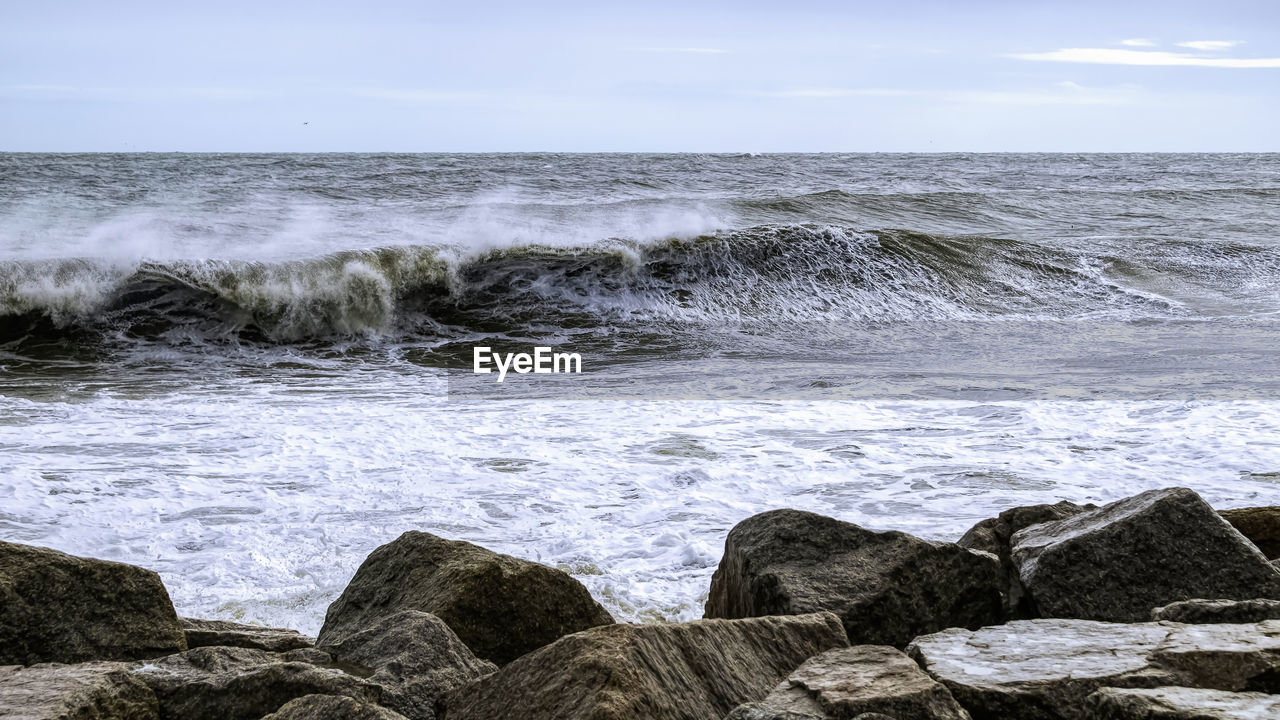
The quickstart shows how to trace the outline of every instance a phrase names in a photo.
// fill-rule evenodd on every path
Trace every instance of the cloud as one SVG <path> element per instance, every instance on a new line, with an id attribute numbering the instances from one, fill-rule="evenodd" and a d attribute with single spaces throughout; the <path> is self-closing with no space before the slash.
<path id="1" fill-rule="evenodd" d="M 1178 46 L 1190 48 L 1203 51 L 1212 51 L 1225 50 L 1243 44 L 1243 41 L 1189 41 L 1185 42 L 1177 43 Z"/>
<path id="2" fill-rule="evenodd" d="M 1140 38 L 1133 38 L 1131 39 L 1126 39 L 1121 41 L 1120 44 L 1133 47 L 1154 47 L 1158 44 L 1150 39 Z"/>
<path id="3" fill-rule="evenodd" d="M 1136 86 L 1128 85 L 1117 88 L 1089 88 L 1070 81 L 1064 81 L 1049 89 L 1040 89 L 1009 91 L 971 90 L 923 90 L 884 88 L 808 88 L 752 93 L 758 97 L 797 99 L 831 99 L 865 97 L 908 97 L 921 98 L 927 101 L 967 105 L 978 104 L 1007 105 L 1118 105 L 1132 103 Z"/>
<path id="4" fill-rule="evenodd" d="M 1160 51 L 1144 51 L 1109 48 L 1068 48 L 1042 53 L 1011 54 L 1012 58 L 1035 61 L 1144 66 L 1168 66 L 1232 68 L 1280 68 L 1280 58 L 1245 58 L 1207 57 L 1195 54 Z"/>
<path id="5" fill-rule="evenodd" d="M 717 48 L 697 47 L 671 47 L 667 48 L 657 47 L 651 47 L 649 48 L 639 48 L 639 52 L 662 53 L 701 54 L 708 55 L 728 54 L 727 50 Z"/>

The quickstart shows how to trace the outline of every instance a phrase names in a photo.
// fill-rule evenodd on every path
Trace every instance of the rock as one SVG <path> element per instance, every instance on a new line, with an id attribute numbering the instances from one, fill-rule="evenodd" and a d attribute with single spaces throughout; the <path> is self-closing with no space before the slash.
<path id="1" fill-rule="evenodd" d="M 1019 507 L 1003 511 L 996 517 L 981 521 L 964 534 L 956 544 L 963 547 L 992 553 L 998 557 L 1006 578 L 1005 595 L 1005 613 L 1008 619 L 1028 619 L 1036 616 L 1033 604 L 1026 596 L 1016 568 L 1011 559 L 1011 538 L 1014 533 L 1038 523 L 1061 520 L 1098 507 L 1091 504 L 1082 506 L 1066 501 L 1056 503 Z"/>
<path id="2" fill-rule="evenodd" d="M 1079 620 L 1048 619 L 1016 621 L 975 631 L 952 629 L 915 639 L 907 651 L 928 673 L 948 688 L 957 701 L 977 719 L 1060 720 L 1083 720 L 1082 708 L 1085 698 L 1101 687 L 1150 687 L 1179 684 L 1180 676 L 1151 660 L 1151 654 L 1167 637 L 1174 626 L 1152 623 L 1126 625 Z"/>
<path id="3" fill-rule="evenodd" d="M 340 661 L 363 666 L 375 672 L 367 680 L 382 687 L 381 704 L 403 714 L 411 720 L 434 720 L 436 702 L 444 693 L 498 670 L 494 664 L 477 658 L 443 621 L 433 615 L 417 611 L 405 611 L 378 620 L 368 628 L 348 636 L 339 644 L 322 647 Z"/>
<path id="4" fill-rule="evenodd" d="M 1280 559 L 1280 506 L 1268 506 L 1225 510 L 1220 512 L 1221 516 L 1253 543 L 1271 560 Z"/>
<path id="5" fill-rule="evenodd" d="M 55 550 L 0 541 L 0 664 L 32 664 L 44 662 L 74 663 L 95 660 L 122 660 L 143 659 L 175 653 L 186 649 L 184 634 L 168 594 L 156 572 L 125 564 L 72 556 Z"/>
<path id="6" fill-rule="evenodd" d="M 1280 575 L 1261 553 L 1190 489 L 1176 488 L 1148 492 L 1061 520 L 1034 525 L 1013 534 L 1012 557 L 1021 579 L 1041 616 L 1132 622 L 1148 619 L 1152 608 L 1181 600 L 1197 598 L 1245 599 L 1280 598 Z"/>
<path id="7" fill-rule="evenodd" d="M 393 711 L 371 703 L 359 701 L 349 697 L 328 695 L 307 695 L 288 702 L 276 712 L 262 718 L 262 720 L 405 720 L 404 716 Z"/>
<path id="8" fill-rule="evenodd" d="M 779 709 L 763 702 L 752 702 L 740 705 L 726 716 L 724 720 L 825 720 L 822 716 Z"/>
<path id="9" fill-rule="evenodd" d="M 1178 673 L 1182 679 L 1179 685 L 1231 691 L 1280 692 L 1280 621 L 1271 620 L 1253 624 L 1174 625 L 1163 642 L 1150 654 L 1153 661 Z"/>
<path id="10" fill-rule="evenodd" d="M 609 625 L 570 635 L 513 662 L 494 673 L 446 695 L 444 720 L 687 720 L 696 719 L 719 720 L 741 703 L 763 699 L 770 689 L 806 659 L 822 651 L 848 645 L 840 620 L 829 612 L 802 616 L 757 618 L 744 620 L 705 620 L 679 624 Z"/>
<path id="11" fill-rule="evenodd" d="M 157 720 L 157 701 L 151 690 L 132 675 L 125 664 L 110 662 L 92 662 L 77 665 L 39 664 L 28 667 L 14 666 L 0 667 L 0 717 L 9 720 Z"/>
<path id="12" fill-rule="evenodd" d="M 1151 620 L 1193 624 L 1230 623 L 1254 623 L 1266 620 L 1280 620 L 1280 601 L 1263 599 L 1247 600 L 1243 601 L 1194 599 L 1176 602 L 1154 609 Z"/>
<path id="13" fill-rule="evenodd" d="M 1280 717 L 1280 697 L 1261 693 L 1234 693 L 1212 690 L 1172 687 L 1149 689 L 1126 689 L 1104 688 L 1093 694 L 1086 701 L 1087 716 L 1092 720 L 1257 720 Z"/>
<path id="14" fill-rule="evenodd" d="M 915 720 L 970 720 L 970 716 L 956 701 L 947 689 L 927 675 L 914 661 L 897 649 L 887 646 L 864 646 L 830 650 L 807 660 L 765 698 L 763 705 L 785 712 L 828 720 L 841 720 L 872 712 Z"/>
<path id="15" fill-rule="evenodd" d="M 228 621 L 180 618 L 185 634 L 188 648 L 215 646 L 238 647 L 257 649 L 275 652 L 281 652 L 314 646 L 313 640 L 294 630 L 240 624 Z"/>
<path id="16" fill-rule="evenodd" d="M 564 572 L 540 564 L 499 554 L 465 542 L 446 540 L 430 534 L 410 531 L 374 551 L 364 562 L 340 597 L 331 604 L 316 642 L 327 646 L 341 642 L 344 637 L 372 625 L 379 618 L 406 610 L 417 610 L 438 616 L 478 656 L 502 665 L 568 634 L 613 622 L 613 618 L 594 600 L 584 586 Z"/>
<path id="17" fill-rule="evenodd" d="M 253 649 L 230 647 L 202 647 L 147 663 L 135 670 L 135 675 L 149 686 L 159 700 L 159 712 L 162 720 L 255 720 L 278 709 L 292 699 L 312 694 L 345 695 L 361 702 L 376 703 L 381 692 L 378 686 L 337 669 L 323 668 L 293 659 L 290 653 L 279 654 Z M 314 653 L 304 649 L 296 653 Z"/>
<path id="18" fill-rule="evenodd" d="M 998 560 L 990 554 L 971 551 L 954 544 L 929 542 L 901 532 L 876 532 L 824 516 L 795 510 L 777 510 L 753 516 L 738 524 L 728 535 L 723 559 L 713 577 L 704 616 L 708 618 L 733 618 L 803 614 L 827 610 L 840 616 L 853 643 L 903 646 L 916 636 L 955 626 L 976 627 L 1001 622 L 1003 577 Z"/>

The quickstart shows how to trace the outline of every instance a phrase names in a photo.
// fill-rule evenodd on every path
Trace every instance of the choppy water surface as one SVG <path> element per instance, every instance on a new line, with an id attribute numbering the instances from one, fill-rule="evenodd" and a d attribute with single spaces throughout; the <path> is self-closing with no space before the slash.
<path id="1" fill-rule="evenodd" d="M 414 528 L 565 567 L 621 619 L 696 618 L 727 530 L 746 515 L 781 506 L 806 508 L 864 524 L 952 540 L 974 521 L 1016 503 L 1109 500 L 1161 485 L 1189 485 L 1220 506 L 1279 503 L 1280 155 L 619 156 L 615 155 L 0 155 L 0 538 L 146 565 L 161 572 L 182 613 L 317 629 L 325 608 L 372 548 Z M 509 376 L 504 384 L 466 372 L 475 344 L 507 351 L 546 345 L 583 354 L 583 376 Z"/>

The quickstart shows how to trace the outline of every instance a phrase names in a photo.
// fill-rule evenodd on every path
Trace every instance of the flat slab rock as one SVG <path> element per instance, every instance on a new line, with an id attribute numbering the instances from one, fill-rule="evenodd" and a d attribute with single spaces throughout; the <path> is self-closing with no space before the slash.
<path id="1" fill-rule="evenodd" d="M 167 591 L 156 573 L 136 566 L 69 555 L 55 550 L 0 541 L 0 664 L 73 663 L 97 660 L 135 660 L 161 656 L 186 650 L 185 637 Z"/>
<path id="2" fill-rule="evenodd" d="M 760 700 L 783 678 L 810 657 L 829 649 L 848 646 L 840 620 L 830 612 L 810 615 L 729 620 L 705 620 L 678 624 L 608 625 L 569 635 L 445 696 L 444 720 L 720 720 L 741 703 Z"/>
<path id="3" fill-rule="evenodd" d="M 877 532 L 818 514 L 793 510 L 775 510 L 750 517 L 734 527 L 727 537 L 723 559 L 713 577 L 704 615 L 708 618 L 734 618 L 805 614 L 829 610 L 841 618 L 852 643 L 904 646 L 914 637 L 949 627 L 977 627 L 998 623 L 1003 619 L 1002 592 L 1006 582 L 997 557 L 949 543 L 934 543 L 899 532 Z"/>
<path id="4" fill-rule="evenodd" d="M 0 718 L 10 720 L 159 720 L 157 701 L 150 689 L 131 674 L 127 665 L 113 662 L 92 662 L 74 665 L 40 664 L 27 667 L 15 666 L 0 667 Z"/>
<path id="5" fill-rule="evenodd" d="M 907 651 L 931 676 L 943 683 L 975 719 L 1063 720 L 1081 719 L 1084 699 L 1101 687 L 1150 687 L 1179 683 L 1175 673 L 1155 665 L 1149 657 L 1169 635 L 1170 626 L 1153 623 L 1127 625 L 1078 620 L 1022 620 L 974 631 L 953 629 L 915 639 Z"/>
<path id="6" fill-rule="evenodd" d="M 1280 620 L 1280 600 L 1259 599 L 1238 601 L 1194 599 L 1174 603 L 1154 609 L 1151 620 L 1193 624 L 1236 623 L 1254 623 L 1269 620 Z"/>
<path id="7" fill-rule="evenodd" d="M 1118 624 L 1079 620 L 1043 619 L 1020 621 L 974 631 L 954 629 L 916 639 L 907 651 L 930 675 L 939 680 L 976 719 L 1017 717 L 1021 720 L 1084 719 L 1084 699 L 1102 687 L 1137 688 L 1180 686 L 1235 691 L 1274 691 L 1280 668 L 1280 621 L 1251 624 L 1184 625 L 1169 623 Z"/>
<path id="8" fill-rule="evenodd" d="M 1066 519 L 1033 525 L 1013 534 L 1011 555 L 1022 582 L 1041 616 L 1128 622 L 1147 621 L 1153 608 L 1182 600 L 1209 598 L 1244 600 L 1258 598 L 1280 599 L 1280 574 L 1267 558 L 1195 493 L 1185 487 L 1149 491 Z"/>
<path id="9" fill-rule="evenodd" d="M 312 648 L 277 654 L 254 649 L 229 647 L 203 647 L 146 663 L 136 668 L 133 674 L 152 689 L 158 701 L 160 720 L 257 720 L 295 698 L 315 694 L 347 696 L 362 702 L 377 703 L 382 691 L 378 686 L 334 668 L 319 667 L 313 663 L 329 656 Z"/>
<path id="10" fill-rule="evenodd" d="M 187 642 L 188 648 L 215 646 L 250 648 L 274 652 L 282 652 L 314 646 L 314 640 L 292 629 L 276 628 L 242 624 L 228 621 L 187 618 L 180 618 Z"/>
<path id="11" fill-rule="evenodd" d="M 1102 689 L 1087 698 L 1086 707 L 1090 720 L 1260 720 L 1280 717 L 1280 696 L 1261 693 L 1237 693 L 1191 688 L 1164 687 L 1152 689 Z"/>
<path id="12" fill-rule="evenodd" d="M 404 716 L 386 708 L 371 703 L 359 701 L 349 697 L 326 695 L 307 695 L 290 701 L 277 711 L 262 718 L 262 720 L 407 720 Z"/>
<path id="13" fill-rule="evenodd" d="M 806 661 L 773 690 L 760 704 L 774 711 L 773 717 L 787 717 L 786 713 L 823 720 L 842 720 L 869 713 L 879 713 L 889 717 L 913 720 L 970 720 L 970 716 L 956 701 L 947 689 L 928 675 L 907 655 L 890 646 L 856 646 L 827 651 Z M 749 710 L 738 716 L 749 716 Z"/>
<path id="14" fill-rule="evenodd" d="M 613 623 L 613 619 L 579 582 L 558 569 L 491 551 L 469 543 L 444 539 L 427 533 L 411 531 L 370 553 L 339 598 L 330 605 L 316 643 L 330 645 L 386 616 L 406 610 L 416 610 L 440 617 L 478 657 L 502 665 L 572 632 Z"/>

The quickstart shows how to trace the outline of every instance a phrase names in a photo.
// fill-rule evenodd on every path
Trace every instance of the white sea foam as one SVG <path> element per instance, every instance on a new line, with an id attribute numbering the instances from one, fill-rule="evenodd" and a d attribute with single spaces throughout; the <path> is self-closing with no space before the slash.
<path id="1" fill-rule="evenodd" d="M 779 507 L 806 508 L 872 527 L 901 529 L 934 539 L 954 539 L 975 521 L 1012 505 L 1053 501 L 1104 502 L 1157 486 L 1189 485 L 1220 507 L 1275 502 L 1280 494 L 1280 407 L 1264 400 L 1216 403 L 879 401 L 711 402 L 468 401 L 445 396 L 442 376 L 397 363 L 352 374 L 314 363 L 312 369 L 289 373 L 224 371 L 193 387 L 185 378 L 164 374 L 114 386 L 87 385 L 60 400 L 0 397 L 0 442 L 9 466 L 0 483 L 6 502 L 0 520 L 6 538 L 150 567 L 160 572 L 182 614 L 281 625 L 315 633 L 326 609 L 370 550 L 408 530 L 425 530 L 567 569 L 620 619 L 680 620 L 698 617 L 728 529 L 752 513 Z"/>

